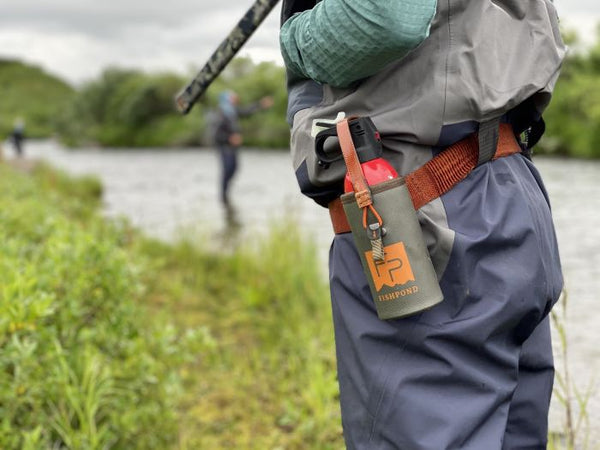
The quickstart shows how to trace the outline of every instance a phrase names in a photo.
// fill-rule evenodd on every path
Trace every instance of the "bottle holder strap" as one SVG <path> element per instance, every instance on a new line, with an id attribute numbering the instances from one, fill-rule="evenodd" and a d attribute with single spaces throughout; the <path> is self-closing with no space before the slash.
<path id="1" fill-rule="evenodd" d="M 354 118 L 345 118 L 336 124 L 337 132 L 340 145 L 349 176 L 352 183 L 359 207 L 364 208 L 372 204 L 372 199 L 370 190 L 367 182 L 364 176 L 352 138 L 351 132 L 349 126 L 349 121 Z"/>

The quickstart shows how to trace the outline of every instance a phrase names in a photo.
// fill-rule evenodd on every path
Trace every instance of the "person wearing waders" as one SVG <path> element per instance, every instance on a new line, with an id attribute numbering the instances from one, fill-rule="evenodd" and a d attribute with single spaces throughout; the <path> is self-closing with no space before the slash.
<path id="1" fill-rule="evenodd" d="M 504 0 L 360 0 L 283 0 L 280 46 L 287 69 L 288 109 L 294 170 L 302 192 L 330 210 L 335 234 L 330 250 L 329 271 L 344 440 L 348 449 L 462 450 L 546 449 L 548 412 L 554 374 L 548 313 L 561 294 L 563 280 L 548 198 L 539 174 L 530 159 L 530 150 L 544 132 L 542 113 L 549 102 L 566 51 L 559 33 L 557 14 L 551 0 L 520 1 Z M 343 158 L 323 164 L 315 153 L 315 140 L 324 126 L 354 116 L 371 118 L 386 160 L 406 181 L 415 208 L 398 207 L 397 215 L 415 214 L 444 300 L 405 317 L 380 320 L 366 269 L 350 226 L 339 209 L 346 168 Z"/>
<path id="2" fill-rule="evenodd" d="M 220 197 L 223 206 L 229 209 L 231 206 L 229 195 L 229 190 L 232 179 L 236 172 L 238 165 L 238 159 L 237 152 L 242 143 L 242 138 L 241 129 L 239 123 L 239 118 L 248 116 L 260 110 L 266 109 L 272 106 L 273 102 L 272 97 L 264 97 L 259 102 L 243 108 L 239 106 L 239 97 L 234 91 L 225 91 L 219 94 L 219 109 L 214 132 L 214 141 L 219 151 L 221 162 L 221 174 Z"/>

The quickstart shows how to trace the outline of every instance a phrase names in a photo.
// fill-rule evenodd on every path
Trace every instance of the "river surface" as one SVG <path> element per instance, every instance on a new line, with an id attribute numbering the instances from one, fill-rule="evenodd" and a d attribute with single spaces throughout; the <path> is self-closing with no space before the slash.
<path id="1" fill-rule="evenodd" d="M 109 217 L 126 216 L 130 222 L 150 235 L 166 240 L 175 240 L 183 234 L 196 233 L 207 236 L 223 237 L 231 223 L 218 201 L 219 160 L 215 150 L 204 148 L 165 151 L 155 150 L 111 150 L 81 149 L 69 152 L 53 141 L 29 142 L 26 150 L 28 157 L 43 158 L 53 165 L 73 174 L 94 174 L 102 181 L 104 188 L 104 212 Z M 570 376 L 582 393 L 592 387 L 588 411 L 593 449 L 600 441 L 600 379 L 597 375 L 600 367 L 600 303 L 597 298 L 600 287 L 600 162 L 537 157 L 535 162 L 543 177 L 551 200 L 568 294 L 567 325 Z M 333 235 L 327 212 L 299 194 L 292 170 L 290 158 L 286 152 L 263 152 L 255 150 L 241 150 L 239 170 L 233 183 L 231 195 L 235 209 L 235 221 L 241 225 L 241 239 L 251 239 L 285 216 L 292 216 L 306 234 L 317 241 L 325 273 L 328 246 Z M 553 399 L 550 418 L 552 429 L 560 429 L 564 411 L 557 399 Z M 555 334 L 555 353 L 557 368 L 561 371 L 559 340 Z"/>

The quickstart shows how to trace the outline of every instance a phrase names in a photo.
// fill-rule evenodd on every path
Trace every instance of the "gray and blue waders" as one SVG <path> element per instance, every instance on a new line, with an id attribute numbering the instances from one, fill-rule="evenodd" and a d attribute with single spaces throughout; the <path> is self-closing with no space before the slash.
<path id="1" fill-rule="evenodd" d="M 370 289 L 351 233 L 336 233 L 330 252 L 330 281 L 336 341 L 343 426 L 347 447 L 351 449 L 543 449 L 547 438 L 547 414 L 554 376 L 549 326 L 547 315 L 562 289 L 562 279 L 548 200 L 537 171 L 523 155 L 515 154 L 479 165 L 460 183 L 434 201 L 445 211 L 448 228 L 453 230 L 450 249 L 440 281 L 444 302 L 414 316 L 386 321 L 378 319 Z M 426 229 L 428 209 L 426 204 L 418 214 Z"/>

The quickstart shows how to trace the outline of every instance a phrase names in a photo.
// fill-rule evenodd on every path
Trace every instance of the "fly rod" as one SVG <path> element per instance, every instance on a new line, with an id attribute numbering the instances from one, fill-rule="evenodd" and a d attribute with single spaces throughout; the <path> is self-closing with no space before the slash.
<path id="1" fill-rule="evenodd" d="M 205 92 L 208 87 L 227 65 L 262 22 L 278 2 L 278 0 L 256 0 L 254 3 L 215 51 L 204 66 L 193 79 L 175 98 L 176 106 L 180 113 L 187 114 L 201 95 Z"/>

